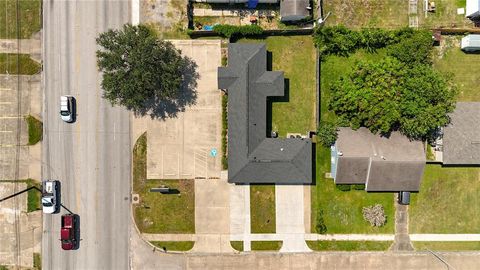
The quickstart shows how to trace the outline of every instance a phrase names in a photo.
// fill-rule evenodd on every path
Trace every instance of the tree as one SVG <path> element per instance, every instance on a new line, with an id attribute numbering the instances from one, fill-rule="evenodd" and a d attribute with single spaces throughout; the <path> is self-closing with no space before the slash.
<path id="1" fill-rule="evenodd" d="M 337 138 L 337 130 L 338 132 L 337 126 L 333 123 L 329 122 L 325 122 L 321 121 L 317 132 L 317 136 L 321 145 L 325 147 L 329 147 L 333 145 L 335 142 Z"/>
<path id="2" fill-rule="evenodd" d="M 432 62 L 432 45 L 433 47 L 432 35 L 430 31 L 422 30 L 412 32 L 412 36 L 408 38 L 401 39 L 398 43 L 391 45 L 387 47 L 387 54 L 398 59 L 400 61 L 408 65 L 413 66 L 411 65 L 425 64 L 430 65 Z"/>
<path id="3" fill-rule="evenodd" d="M 449 119 L 447 114 L 453 111 L 455 105 L 456 89 L 449 79 L 427 65 L 407 66 L 396 59 L 391 57 L 387 57 L 377 62 L 365 61 L 356 63 L 352 71 L 332 85 L 332 94 L 329 106 L 343 121 L 348 122 L 352 128 L 356 129 L 362 126 L 366 127 L 374 133 L 388 134 L 393 131 L 398 130 L 411 139 L 424 139 L 437 128 L 448 124 Z"/>
<path id="4" fill-rule="evenodd" d="M 386 217 L 383 206 L 379 204 L 378 204 L 371 206 L 362 208 L 362 213 L 365 220 L 369 222 L 371 226 L 378 227 L 385 225 L 386 221 Z"/>
<path id="5" fill-rule="evenodd" d="M 183 110 L 185 106 L 194 102 L 196 97 L 195 87 L 198 76 L 196 70 L 196 64 L 186 57 L 181 56 L 180 51 L 176 49 L 172 43 L 158 39 L 154 32 L 144 25 L 134 26 L 127 24 L 120 30 L 110 30 L 99 35 L 96 41 L 103 48 L 97 51 L 97 61 L 99 69 L 103 74 L 102 87 L 104 91 L 102 95 L 114 105 L 121 105 L 139 115 L 149 114 L 150 116 L 163 118 L 173 116 L 179 111 Z"/>

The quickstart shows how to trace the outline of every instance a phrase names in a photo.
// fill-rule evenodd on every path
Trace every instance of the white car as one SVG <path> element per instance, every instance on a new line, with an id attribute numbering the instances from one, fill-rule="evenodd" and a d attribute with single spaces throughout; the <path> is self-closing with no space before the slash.
<path id="1" fill-rule="evenodd" d="M 70 123 L 74 121 L 74 109 L 75 104 L 73 96 L 66 95 L 60 97 L 60 111 L 61 119 L 66 122 Z"/>
<path id="2" fill-rule="evenodd" d="M 47 180 L 42 182 L 42 199 L 41 197 L 42 207 L 43 213 L 50 214 L 58 212 L 60 204 L 58 195 L 59 193 L 59 181 L 55 180 Z"/>

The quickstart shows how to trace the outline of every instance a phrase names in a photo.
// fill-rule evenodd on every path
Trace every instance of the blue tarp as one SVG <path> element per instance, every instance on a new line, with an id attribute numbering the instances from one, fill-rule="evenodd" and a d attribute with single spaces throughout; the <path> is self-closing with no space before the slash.
<path id="1" fill-rule="evenodd" d="M 209 25 L 204 25 L 203 28 L 203 30 L 209 30 L 209 31 L 213 30 L 213 26 Z"/>
<path id="2" fill-rule="evenodd" d="M 258 1 L 259 0 L 249 0 L 247 6 L 249 9 L 253 9 L 257 7 Z"/>

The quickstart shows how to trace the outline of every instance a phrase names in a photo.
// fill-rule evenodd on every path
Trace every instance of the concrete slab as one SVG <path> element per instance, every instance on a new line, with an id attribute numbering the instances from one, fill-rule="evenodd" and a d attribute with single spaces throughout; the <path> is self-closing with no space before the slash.
<path id="1" fill-rule="evenodd" d="M 4 147 L 0 147 L 0 180 L 7 180 L 26 179 L 30 177 L 29 171 L 29 167 L 33 165 L 33 161 L 30 159 L 29 148 L 28 146 L 20 146 L 17 151 L 17 147 L 9 146 Z M 39 161 L 37 165 L 41 164 Z M 16 158 L 18 154 L 18 159 Z"/>
<path id="2" fill-rule="evenodd" d="M 181 50 L 183 55 L 187 56 L 197 63 L 200 76 L 197 86 L 197 97 L 196 104 L 186 108 L 184 112 L 180 112 L 176 118 L 166 119 L 165 121 L 146 119 L 142 119 L 143 123 L 136 124 L 137 128 L 146 127 L 148 148 L 147 155 L 147 179 L 219 179 L 221 167 L 221 95 L 217 85 L 217 68 L 221 63 L 220 40 L 185 40 L 183 41 L 173 41 L 176 47 Z M 212 155 L 212 150 L 216 151 L 216 155 Z M 139 131 L 134 135 L 142 133 Z"/>

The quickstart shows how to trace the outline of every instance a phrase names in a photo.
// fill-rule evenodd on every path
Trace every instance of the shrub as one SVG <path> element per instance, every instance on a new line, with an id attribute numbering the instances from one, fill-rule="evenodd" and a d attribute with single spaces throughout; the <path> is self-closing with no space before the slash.
<path id="1" fill-rule="evenodd" d="M 317 233 L 321 234 L 325 234 L 327 232 L 327 228 L 324 221 L 323 214 L 323 210 L 320 210 L 317 216 L 316 224 L 315 228 Z"/>
<path id="2" fill-rule="evenodd" d="M 421 64 L 432 65 L 432 51 L 431 51 L 433 44 L 431 34 L 429 31 L 423 30 L 423 31 L 415 31 L 411 37 L 400 40 L 399 43 L 391 45 L 387 47 L 387 54 L 410 66 L 415 65 Z"/>
<path id="3" fill-rule="evenodd" d="M 319 141 L 320 144 L 325 147 L 329 147 L 333 145 L 335 142 L 337 138 L 338 134 L 338 130 L 337 126 L 333 123 L 329 122 L 321 122 L 318 129 L 317 133 L 317 137 Z"/>
<path id="4" fill-rule="evenodd" d="M 259 35 L 263 34 L 263 28 L 257 25 L 249 25 L 239 26 L 224 24 L 220 24 L 213 27 L 213 31 L 224 37 L 230 38 L 233 36 L 250 36 Z"/>
<path id="5" fill-rule="evenodd" d="M 227 113 L 228 97 L 225 93 L 223 96 L 222 94 L 222 146 L 222 169 L 224 170 L 228 169 L 227 150 L 227 144 L 228 140 L 227 139 L 228 119 Z"/>
<path id="6" fill-rule="evenodd" d="M 351 189 L 351 185 L 349 184 L 336 184 L 336 188 L 339 190 L 344 191 L 350 191 Z"/>
<path id="7" fill-rule="evenodd" d="M 375 204 L 377 205 L 367 207 L 363 207 L 362 211 L 364 219 L 369 222 L 371 226 L 378 227 L 385 225 L 386 221 L 386 217 L 383 206 L 379 204 Z"/>
<path id="8" fill-rule="evenodd" d="M 353 184 L 353 189 L 356 190 L 365 190 L 365 185 L 363 184 L 355 184 L 354 186 Z"/>

